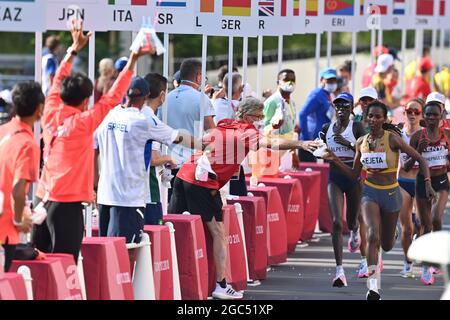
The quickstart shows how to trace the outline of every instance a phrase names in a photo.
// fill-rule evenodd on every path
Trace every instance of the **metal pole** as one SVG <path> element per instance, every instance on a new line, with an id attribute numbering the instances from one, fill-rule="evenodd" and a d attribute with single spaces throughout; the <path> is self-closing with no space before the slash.
<path id="1" fill-rule="evenodd" d="M 233 53 L 234 49 L 233 47 L 234 43 L 234 39 L 231 35 L 229 38 L 229 42 L 228 61 L 228 85 L 227 83 L 228 88 L 227 97 L 231 107 L 232 94 L 233 84 L 232 86 L 233 80 Z"/>
<path id="2" fill-rule="evenodd" d="M 207 61 L 207 52 L 208 36 L 203 34 L 202 39 L 202 72 L 201 87 L 201 91 L 203 94 L 206 86 L 206 75 L 207 65 L 206 67 Z M 201 99 L 200 102 L 200 125 L 198 138 L 203 136 L 204 128 L 204 116 L 202 112 L 204 108 L 205 99 Z"/>
<path id="3" fill-rule="evenodd" d="M 42 84 L 42 45 L 43 39 L 42 32 L 35 32 L 35 67 L 34 69 L 35 81 Z M 34 135 L 36 143 L 40 146 L 40 137 L 41 131 L 40 122 L 34 122 Z M 37 190 L 37 183 L 33 183 L 32 190 L 30 190 L 31 199 L 34 199 L 35 194 Z"/>
<path id="4" fill-rule="evenodd" d="M 164 43 L 165 53 L 163 59 L 163 76 L 169 79 L 169 54 L 170 56 L 169 49 L 169 34 L 164 32 Z M 166 215 L 168 212 L 168 188 L 161 185 L 160 179 L 158 179 L 160 191 L 163 215 Z M 168 119 L 167 100 L 164 103 L 162 108 L 163 112 L 163 122 L 166 124 Z M 168 148 L 164 144 L 162 150 L 163 154 L 167 154 Z"/>
<path id="5" fill-rule="evenodd" d="M 432 61 L 436 61 L 436 57 L 437 57 L 436 53 L 437 43 L 437 29 L 433 29 L 432 32 L 432 36 L 431 53 Z M 430 85 L 432 89 L 434 86 L 434 81 L 433 81 L 435 73 L 435 69 L 434 66 L 431 70 L 430 76 L 431 80 Z"/>
<path id="6" fill-rule="evenodd" d="M 257 51 L 258 49 L 257 68 L 257 84 L 256 89 L 257 97 L 260 98 L 262 97 L 262 74 L 263 54 L 263 36 L 258 36 L 258 44 Z"/>
<path id="7" fill-rule="evenodd" d="M 352 67 L 351 65 L 352 70 L 351 75 L 352 73 L 352 86 L 351 91 L 352 89 L 352 95 L 355 95 L 356 79 L 356 65 L 357 37 L 357 32 L 352 32 Z"/>
<path id="8" fill-rule="evenodd" d="M 169 35 L 168 33 L 164 33 L 164 45 L 166 52 L 163 57 L 163 76 L 167 78 L 168 80 L 169 76 Z"/>
<path id="9" fill-rule="evenodd" d="M 375 47 L 376 35 L 376 31 L 375 29 L 371 29 L 371 52 L 370 50 L 371 63 L 372 65 L 375 61 L 375 56 L 373 54 Z"/>
<path id="10" fill-rule="evenodd" d="M 333 32 L 329 31 L 327 33 L 327 67 L 329 67 L 331 66 L 331 62 L 332 46 L 332 33 Z"/>
<path id="11" fill-rule="evenodd" d="M 379 47 L 383 46 L 383 30 L 380 28 L 378 31 L 378 46 L 381 46 Z"/>
<path id="12" fill-rule="evenodd" d="M 248 61 L 248 37 L 244 37 L 243 40 L 243 62 L 242 66 L 243 72 L 243 83 L 246 84 L 247 82 L 248 73 L 247 69 Z"/>
<path id="13" fill-rule="evenodd" d="M 284 44 L 283 40 L 284 40 L 282 35 L 278 36 L 278 72 L 281 71 L 283 62 L 283 50 Z"/>
<path id="14" fill-rule="evenodd" d="M 444 58 L 444 49 L 445 35 L 445 31 L 442 27 L 440 30 L 440 42 L 439 59 L 439 64 L 441 68 L 445 63 Z"/>
<path id="15" fill-rule="evenodd" d="M 400 76 L 399 74 L 401 81 L 400 79 L 400 84 L 401 92 L 403 92 L 405 83 L 404 74 L 405 73 L 404 71 L 406 64 L 406 60 L 405 62 L 406 56 L 405 51 L 406 51 L 407 31 L 406 29 L 402 29 L 401 38 L 401 61 Z"/>
<path id="16" fill-rule="evenodd" d="M 315 61 L 316 67 L 315 65 L 316 70 L 316 74 L 315 83 L 316 86 L 319 85 L 320 80 L 319 75 L 320 77 L 320 65 L 321 47 L 321 34 L 322 33 L 318 32 L 316 34 L 316 44 Z"/>

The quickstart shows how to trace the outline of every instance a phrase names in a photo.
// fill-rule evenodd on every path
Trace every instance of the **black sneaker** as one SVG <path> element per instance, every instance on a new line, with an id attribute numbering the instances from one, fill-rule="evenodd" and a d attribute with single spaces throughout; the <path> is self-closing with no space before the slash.
<path id="1" fill-rule="evenodd" d="M 368 290 L 367 294 L 366 295 L 366 300 L 381 300 L 381 297 L 379 293 L 375 291 L 371 290 Z"/>

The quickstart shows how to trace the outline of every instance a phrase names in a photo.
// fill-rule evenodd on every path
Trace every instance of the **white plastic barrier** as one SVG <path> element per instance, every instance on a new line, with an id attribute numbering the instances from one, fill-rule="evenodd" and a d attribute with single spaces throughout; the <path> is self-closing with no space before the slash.
<path id="1" fill-rule="evenodd" d="M 17 271 L 18 274 L 21 274 L 25 281 L 25 285 L 27 293 L 28 299 L 29 300 L 33 300 L 33 296 L 32 283 L 31 271 L 29 267 L 25 266 L 20 266 Z"/>
<path id="2" fill-rule="evenodd" d="M 78 255 L 77 271 L 79 279 L 82 295 L 82 299 L 85 300 L 87 300 L 86 290 L 84 274 L 83 263 L 83 258 L 80 249 L 79 257 Z"/>
<path id="3" fill-rule="evenodd" d="M 128 250 L 137 249 L 136 261 L 134 269 L 132 282 L 135 300 L 156 300 L 155 292 L 153 272 L 153 264 L 151 254 L 151 243 L 148 234 L 144 233 L 143 232 L 141 242 L 138 244 L 134 243 L 130 243 L 126 245 Z"/>
<path id="4" fill-rule="evenodd" d="M 253 282 L 253 280 L 249 278 L 249 274 L 248 261 L 245 237 L 244 223 L 243 220 L 243 211 L 242 207 L 240 203 L 236 203 L 234 204 L 236 211 L 240 229 L 242 236 L 244 249 L 245 263 L 247 279 L 247 282 Z"/>
<path id="5" fill-rule="evenodd" d="M 179 273 L 178 265 L 177 254 L 175 239 L 175 230 L 174 225 L 170 222 L 168 222 L 164 224 L 169 227 L 170 234 L 171 250 L 172 261 L 173 281 L 173 296 L 174 300 L 181 300 L 181 291 Z"/>

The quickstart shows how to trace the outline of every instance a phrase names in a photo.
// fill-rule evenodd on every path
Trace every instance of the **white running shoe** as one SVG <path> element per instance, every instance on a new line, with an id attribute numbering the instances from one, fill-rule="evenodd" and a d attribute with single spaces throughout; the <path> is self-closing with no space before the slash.
<path id="1" fill-rule="evenodd" d="M 358 278 L 367 278 L 369 276 L 368 273 L 368 268 L 367 261 L 366 259 L 362 259 L 360 263 L 358 274 Z"/>
<path id="2" fill-rule="evenodd" d="M 216 287 L 212 294 L 212 297 L 217 299 L 226 300 L 236 300 L 241 299 L 243 298 L 243 294 L 234 290 L 231 285 L 227 284 L 226 288 L 222 288 L 219 284 L 216 284 Z"/>
<path id="3" fill-rule="evenodd" d="M 374 279 L 369 279 L 368 283 L 369 287 L 369 289 L 366 294 L 366 299 L 369 300 L 381 300 L 381 298 L 378 287 L 377 279 L 373 278 Z"/>
<path id="4" fill-rule="evenodd" d="M 347 287 L 347 282 L 345 274 L 343 270 L 337 272 L 335 277 L 333 280 L 332 286 L 335 287 Z"/>
<path id="5" fill-rule="evenodd" d="M 401 274 L 403 278 L 414 278 L 413 269 L 413 264 L 405 261 L 404 264 L 403 270 L 399 273 Z"/>
<path id="6" fill-rule="evenodd" d="M 351 231 L 350 236 L 348 242 L 348 248 L 349 252 L 354 253 L 359 249 L 361 241 L 360 242 L 359 229 L 355 232 Z"/>

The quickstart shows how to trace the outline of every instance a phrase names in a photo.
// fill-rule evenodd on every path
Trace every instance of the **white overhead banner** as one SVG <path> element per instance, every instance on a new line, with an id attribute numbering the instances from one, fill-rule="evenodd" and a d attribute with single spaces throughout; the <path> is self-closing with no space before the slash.
<path id="1" fill-rule="evenodd" d="M 106 31 L 107 29 L 106 19 L 107 15 L 105 10 L 105 6 L 108 0 L 46 0 L 47 3 L 45 16 L 46 20 L 46 29 L 51 30 L 69 30 L 72 19 L 82 19 L 84 24 L 84 29 L 91 31 Z"/>
<path id="2" fill-rule="evenodd" d="M 335 32 L 349 32 L 353 30 L 358 30 L 360 27 L 361 17 L 360 13 L 361 9 L 359 0 L 323 0 L 324 6 L 322 13 L 322 19 L 323 30 Z"/>
<path id="3" fill-rule="evenodd" d="M 257 13 L 258 35 L 278 36 L 281 35 L 289 35 L 293 34 L 293 0 L 253 0 L 253 4 Z"/>
<path id="4" fill-rule="evenodd" d="M 394 30 L 408 29 L 411 23 L 410 23 L 412 15 L 412 11 L 411 0 L 407 1 L 408 0 L 392 0 L 392 13 L 391 17 L 392 23 L 391 25 Z"/>
<path id="5" fill-rule="evenodd" d="M 45 3 L 41 0 L 19 0 L 13 1 L 0 0 L 0 31 L 30 32 L 40 32 L 45 30 L 45 14 L 44 7 Z"/>
<path id="6" fill-rule="evenodd" d="M 412 24 L 411 27 L 415 29 L 436 29 L 439 25 L 439 17 L 445 15 L 445 5 L 446 0 L 411 0 L 412 11 L 412 15 L 413 19 L 411 19 Z"/>
<path id="7" fill-rule="evenodd" d="M 105 30 L 124 31 L 138 31 L 143 23 L 143 17 L 151 17 L 154 13 L 151 3 L 152 0 L 103 0 L 104 9 L 100 12 L 105 12 L 105 15 L 98 15 L 98 19 L 103 20 L 106 24 Z"/>
<path id="8" fill-rule="evenodd" d="M 153 22 L 156 31 L 174 34 L 194 34 L 195 32 L 194 24 L 195 18 L 195 4 L 200 0 L 147 0 L 148 2 L 152 1 L 152 17 L 155 18 Z"/>
<path id="9" fill-rule="evenodd" d="M 440 4 L 441 6 L 440 11 L 438 25 L 439 23 L 439 28 L 444 29 L 450 29 L 450 1 L 447 0 Z M 443 9 L 442 7 L 443 4 Z"/>
<path id="10" fill-rule="evenodd" d="M 378 30 L 387 30 L 392 29 L 392 12 L 393 0 L 360 0 L 360 6 L 364 11 L 364 19 L 368 28 L 370 29 L 374 28 Z"/>
<path id="11" fill-rule="evenodd" d="M 298 15 L 298 22 L 295 22 L 294 27 L 294 33 L 302 33 L 313 34 L 324 31 L 322 16 L 324 1 L 322 0 L 294 0 L 294 21 L 296 21 Z"/>

